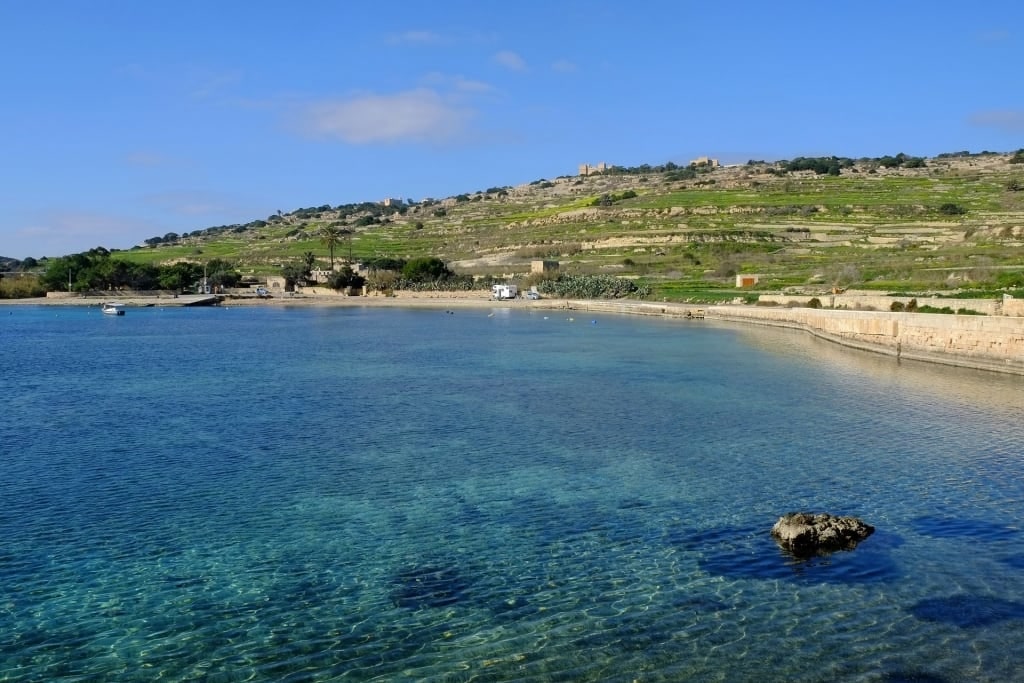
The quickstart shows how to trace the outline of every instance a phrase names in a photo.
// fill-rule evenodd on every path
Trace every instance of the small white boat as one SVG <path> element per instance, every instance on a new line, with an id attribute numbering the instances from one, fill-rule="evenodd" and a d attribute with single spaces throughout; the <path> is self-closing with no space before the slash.
<path id="1" fill-rule="evenodd" d="M 102 304 L 102 314 L 121 316 L 125 315 L 124 305 L 119 303 L 111 302 Z"/>

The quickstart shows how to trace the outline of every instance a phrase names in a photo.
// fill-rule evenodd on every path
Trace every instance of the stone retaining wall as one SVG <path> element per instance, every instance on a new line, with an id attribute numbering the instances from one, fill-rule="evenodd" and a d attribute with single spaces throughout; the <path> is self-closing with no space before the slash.
<path id="1" fill-rule="evenodd" d="M 758 302 L 784 306 L 790 305 L 805 306 L 813 298 L 817 298 L 822 305 L 828 308 L 858 310 L 891 311 L 892 302 L 899 302 L 905 305 L 916 298 L 918 306 L 928 306 L 938 309 L 949 308 L 955 311 L 966 310 L 985 315 L 1024 316 L 1024 300 L 1008 296 L 998 299 L 964 299 L 928 297 L 893 296 L 872 294 L 806 295 L 782 295 L 763 294 L 758 297 Z"/>
<path id="2" fill-rule="evenodd" d="M 954 311 L 964 309 L 986 315 L 1002 315 L 1002 302 L 994 299 L 952 299 L 946 298 L 875 295 L 820 295 L 815 297 L 807 295 L 775 295 L 763 294 L 758 297 L 758 302 L 784 306 L 790 305 L 805 306 L 813 298 L 817 298 L 823 307 L 840 309 L 879 311 L 888 312 L 895 301 L 905 305 L 916 298 L 918 306 L 927 306 L 939 309 L 948 307 Z"/>
<path id="3" fill-rule="evenodd" d="M 800 308 L 776 308 L 749 306 L 714 306 L 707 309 L 707 315 L 712 318 L 802 329 L 818 336 L 844 345 L 912 360 L 919 360 L 1024 375 L 1024 318 L 1015 317 L 855 311 Z"/>

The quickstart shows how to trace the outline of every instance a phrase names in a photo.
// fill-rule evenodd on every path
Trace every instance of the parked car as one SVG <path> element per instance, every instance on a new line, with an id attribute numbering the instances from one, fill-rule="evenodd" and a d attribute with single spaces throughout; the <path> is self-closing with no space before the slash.
<path id="1" fill-rule="evenodd" d="M 541 298 L 538 292 L 534 291 L 530 290 L 532 291 L 528 291 L 526 295 L 528 299 L 535 300 L 537 300 Z"/>

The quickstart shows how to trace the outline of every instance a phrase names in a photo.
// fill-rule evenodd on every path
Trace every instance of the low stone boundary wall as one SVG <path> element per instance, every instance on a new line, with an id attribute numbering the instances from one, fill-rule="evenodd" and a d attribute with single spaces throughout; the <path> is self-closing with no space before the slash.
<path id="1" fill-rule="evenodd" d="M 806 306 L 811 299 L 816 298 L 824 307 L 836 309 L 864 310 L 888 312 L 895 301 L 905 305 L 915 299 L 919 306 L 928 306 L 938 309 L 949 308 L 955 311 L 965 310 L 991 316 L 1024 316 L 1024 299 L 1017 299 L 1007 296 L 1000 299 L 971 299 L 874 295 L 870 294 L 804 295 L 763 294 L 758 297 L 758 302 L 784 306 L 791 305 Z"/>
<path id="2" fill-rule="evenodd" d="M 173 298 L 179 295 L 171 290 L 119 290 L 117 291 L 99 291 L 77 292 L 47 291 L 45 297 L 49 300 L 103 299 L 123 299 L 127 298 L 138 299 L 152 299 Z"/>
<path id="3" fill-rule="evenodd" d="M 620 314 L 661 316 L 686 318 L 694 315 L 699 311 L 702 315 L 705 307 L 693 305 L 670 303 L 651 303 L 632 300 L 540 300 L 557 302 L 558 307 L 562 307 L 574 310 Z"/>
<path id="4" fill-rule="evenodd" d="M 917 313 L 904 313 L 794 308 L 773 308 L 750 306 L 712 306 L 707 309 L 707 315 L 712 318 L 802 329 L 823 338 L 848 346 L 902 358 L 1024 375 L 1024 318 Z"/>

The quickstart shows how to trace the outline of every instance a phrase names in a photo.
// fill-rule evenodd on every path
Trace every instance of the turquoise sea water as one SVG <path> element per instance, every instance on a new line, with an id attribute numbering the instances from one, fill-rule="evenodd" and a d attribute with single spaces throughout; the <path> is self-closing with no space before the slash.
<path id="1" fill-rule="evenodd" d="M 1024 680 L 1017 653 L 1024 640 L 1024 419 L 1024 382 L 1019 378 L 907 363 L 842 349 L 790 331 L 560 312 L 340 309 L 131 309 L 119 319 L 84 308 L 0 307 L 0 681 L 964 681 Z M 781 553 L 767 533 L 778 516 L 793 509 L 858 515 L 878 528 L 858 549 L 803 563 Z"/>

